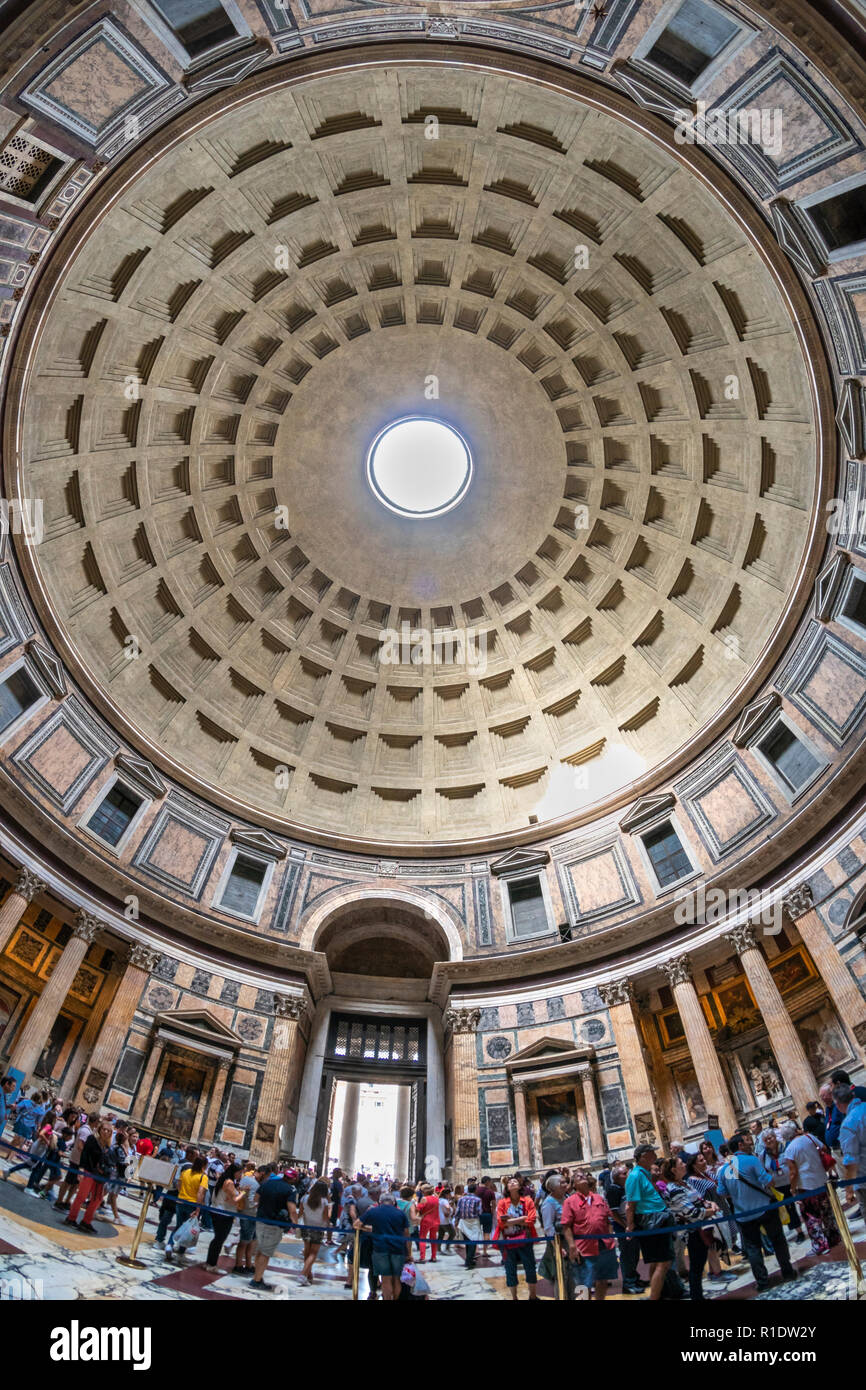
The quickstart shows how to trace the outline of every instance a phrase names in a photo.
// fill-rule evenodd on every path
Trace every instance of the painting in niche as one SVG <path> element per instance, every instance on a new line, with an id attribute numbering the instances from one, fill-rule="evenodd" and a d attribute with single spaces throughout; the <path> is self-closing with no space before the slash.
<path id="1" fill-rule="evenodd" d="M 818 1077 L 852 1058 L 851 1051 L 838 1019 L 832 1009 L 826 1005 L 797 1022 L 795 1026 L 813 1071 Z"/>
<path id="2" fill-rule="evenodd" d="M 199 1102 L 205 1087 L 205 1070 L 176 1061 L 170 1061 L 166 1071 L 159 1100 L 152 1121 L 153 1130 L 172 1138 L 187 1139 L 191 1137 Z"/>
<path id="3" fill-rule="evenodd" d="M 755 1104 L 762 1105 L 781 1100 L 787 1093 L 773 1053 L 764 1043 L 745 1049 L 739 1054 Z"/>
<path id="4" fill-rule="evenodd" d="M 784 995 L 812 978 L 814 973 L 810 968 L 809 963 L 802 952 L 798 950 L 794 954 L 770 964 L 770 971 L 774 981 L 780 993 Z"/>
<path id="5" fill-rule="evenodd" d="M 760 1024 L 761 1017 L 745 979 L 741 978 L 714 990 L 715 999 L 724 1025 L 733 1033 L 743 1032 Z"/>
<path id="6" fill-rule="evenodd" d="M 17 1007 L 21 997 L 20 993 L 0 986 L 0 1041 Z"/>
<path id="7" fill-rule="evenodd" d="M 581 1157 L 580 1133 L 574 1096 L 567 1091 L 536 1097 L 539 1122 L 542 1159 L 545 1164 L 551 1165 L 571 1162 Z"/>
<path id="8" fill-rule="evenodd" d="M 688 1066 L 675 1070 L 674 1076 L 686 1122 L 689 1126 L 704 1123 L 707 1117 L 707 1111 L 694 1068 Z"/>

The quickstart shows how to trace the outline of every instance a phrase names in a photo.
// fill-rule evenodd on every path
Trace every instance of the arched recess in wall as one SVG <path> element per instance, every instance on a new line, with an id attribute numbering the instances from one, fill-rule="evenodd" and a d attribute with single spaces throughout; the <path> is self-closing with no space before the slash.
<path id="1" fill-rule="evenodd" d="M 417 932 L 417 944 L 436 960 L 463 960 L 463 945 L 457 919 L 444 904 L 422 894 L 404 891 L 352 890 L 339 892 L 311 910 L 302 921 L 299 945 L 306 950 L 326 950 L 329 955 L 364 938 L 368 940 L 377 920 L 384 936 L 410 943 L 405 934 L 407 930 Z"/>

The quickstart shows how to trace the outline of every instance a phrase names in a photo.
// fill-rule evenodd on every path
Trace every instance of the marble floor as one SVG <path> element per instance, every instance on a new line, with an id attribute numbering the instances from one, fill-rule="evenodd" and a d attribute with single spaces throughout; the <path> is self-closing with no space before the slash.
<path id="1" fill-rule="evenodd" d="M 346 1267 L 333 1248 L 324 1247 L 314 1270 L 314 1286 L 299 1285 L 302 1247 L 297 1238 L 285 1237 L 269 1266 L 267 1280 L 276 1287 L 272 1294 L 253 1291 L 246 1277 L 232 1275 L 233 1256 L 222 1256 L 219 1271 L 211 1274 L 203 1267 L 207 1238 L 205 1233 L 184 1267 L 167 1263 L 162 1250 L 153 1245 L 157 1214 L 149 1215 L 138 1255 L 145 1268 L 138 1270 L 117 1263 L 117 1256 L 127 1254 L 141 1207 L 131 1198 L 121 1198 L 118 1204 L 122 1224 L 100 1220 L 93 1238 L 65 1226 L 48 1202 L 24 1194 L 26 1172 L 0 1182 L 0 1299 L 91 1300 L 95 1299 L 299 1301 L 318 1300 L 349 1301 L 352 1293 L 345 1287 Z M 733 1258 L 727 1278 L 703 1282 L 706 1298 L 780 1300 L 851 1298 L 852 1283 L 840 1249 L 818 1260 L 808 1254 L 808 1243 L 792 1244 L 793 1259 L 803 1273 L 796 1284 L 774 1284 L 764 1293 L 757 1296 L 749 1267 L 742 1259 Z M 482 1258 L 471 1272 L 463 1267 L 462 1249 L 458 1247 L 423 1267 L 434 1301 L 497 1301 L 508 1297 L 503 1271 L 496 1255 Z M 849 1217 L 852 1231 L 866 1263 L 866 1233 L 860 1215 Z M 608 1297 L 625 1303 L 644 1301 L 639 1297 L 622 1295 L 616 1283 Z M 543 1279 L 538 1285 L 541 1299 L 554 1299 L 555 1290 Z M 362 1271 L 360 1297 L 368 1296 L 366 1276 Z M 766 1260 L 771 1277 L 778 1269 L 774 1258 Z"/>

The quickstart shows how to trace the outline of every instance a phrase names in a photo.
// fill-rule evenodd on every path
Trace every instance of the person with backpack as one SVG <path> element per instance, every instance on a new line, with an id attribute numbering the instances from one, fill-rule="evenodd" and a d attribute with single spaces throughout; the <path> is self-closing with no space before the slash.
<path id="1" fill-rule="evenodd" d="M 835 1162 L 829 1148 L 813 1135 L 805 1132 L 792 1120 L 781 1125 L 779 1132 L 785 1145 L 783 1158 L 788 1167 L 791 1194 L 798 1191 L 811 1192 L 810 1196 L 804 1197 L 800 1204 L 813 1255 L 825 1254 L 842 1239 L 827 1193 L 828 1173 L 835 1170 Z"/>
<path id="2" fill-rule="evenodd" d="M 765 1211 L 773 1202 L 771 1177 L 758 1158 L 744 1150 L 742 1135 L 736 1134 L 727 1141 L 730 1155 L 717 1174 L 717 1189 L 720 1195 L 730 1200 L 741 1235 L 743 1246 L 759 1291 L 768 1288 L 769 1277 L 764 1260 L 761 1239 L 761 1227 L 765 1230 L 779 1264 L 783 1281 L 794 1280 L 799 1276 L 793 1266 L 778 1209 Z"/>
<path id="3" fill-rule="evenodd" d="M 667 1204 L 651 1178 L 651 1169 L 658 1164 L 654 1145 L 643 1143 L 634 1149 L 634 1165 L 627 1177 L 625 1187 L 626 1219 L 626 1232 L 639 1232 L 640 1253 L 650 1272 L 649 1297 L 653 1302 L 661 1299 L 666 1277 L 673 1260 L 673 1245 L 671 1235 L 662 1230 L 655 1234 L 653 1228 L 675 1224 L 668 1219 Z"/>
<path id="4" fill-rule="evenodd" d="M 80 1159 L 80 1179 L 76 1195 L 63 1224 L 76 1227 L 87 1234 L 96 1235 L 97 1231 L 93 1225 L 93 1218 L 102 1200 L 106 1181 L 112 1174 L 112 1165 L 108 1153 L 113 1138 L 111 1124 L 103 1123 L 85 1140 Z M 83 1206 L 84 1210 L 83 1219 L 79 1225 L 78 1218 Z"/>

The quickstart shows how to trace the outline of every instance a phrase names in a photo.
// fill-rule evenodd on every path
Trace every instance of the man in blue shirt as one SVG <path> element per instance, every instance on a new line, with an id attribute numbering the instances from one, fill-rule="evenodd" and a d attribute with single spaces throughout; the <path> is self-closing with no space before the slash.
<path id="1" fill-rule="evenodd" d="M 409 1257 L 409 1227 L 406 1214 L 396 1204 L 396 1199 L 391 1192 L 381 1194 L 377 1203 L 368 1207 L 362 1219 L 357 1216 L 353 1223 L 356 1230 L 370 1232 L 372 1239 L 372 1271 L 381 1281 L 383 1297 L 387 1301 L 399 1300 L 401 1276 L 404 1265 Z"/>
<path id="2" fill-rule="evenodd" d="M 834 1087 L 833 1096 L 834 1106 L 843 1116 L 839 1132 L 839 1144 L 841 1148 L 845 1178 L 862 1178 L 853 1189 L 859 1203 L 861 1213 L 866 1221 L 866 1102 L 856 1094 L 860 1089 L 844 1083 Z"/>
<path id="3" fill-rule="evenodd" d="M 634 1151 L 634 1166 L 628 1175 L 625 1186 L 626 1216 L 626 1231 L 639 1231 L 641 1256 L 650 1269 L 649 1299 L 655 1301 L 661 1298 L 665 1277 L 673 1258 L 672 1236 L 663 1232 L 663 1228 L 675 1224 L 666 1218 L 667 1204 L 651 1179 L 650 1170 L 657 1159 L 655 1148 L 649 1144 L 639 1144 Z M 662 1228 L 658 1233 L 653 1230 L 654 1224 Z"/>
<path id="4" fill-rule="evenodd" d="M 717 1191 L 731 1201 L 742 1236 L 743 1247 L 750 1264 L 759 1291 L 768 1287 L 769 1277 L 763 1256 L 761 1240 L 761 1227 L 766 1232 L 779 1264 L 783 1281 L 796 1279 L 798 1275 L 792 1264 L 778 1209 L 757 1215 L 775 1200 L 771 1194 L 772 1178 L 757 1157 L 744 1151 L 743 1136 L 737 1134 L 727 1141 L 731 1155 L 717 1175 Z"/>
<path id="5" fill-rule="evenodd" d="M 844 1116 L 833 1096 L 832 1102 L 828 1109 L 826 1117 L 825 1142 L 830 1149 L 839 1147 L 839 1141 L 840 1129 Z M 851 1085 L 851 1079 L 848 1073 L 840 1068 L 832 1073 L 830 1080 L 832 1088 Z M 859 1086 L 853 1086 L 853 1096 L 862 1101 L 866 1101 L 866 1088 Z"/>

